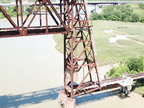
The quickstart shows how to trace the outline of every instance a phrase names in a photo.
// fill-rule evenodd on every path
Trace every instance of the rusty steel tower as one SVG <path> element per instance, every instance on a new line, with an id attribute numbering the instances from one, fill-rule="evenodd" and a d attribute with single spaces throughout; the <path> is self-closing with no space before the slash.
<path id="1" fill-rule="evenodd" d="M 92 28 L 89 21 L 86 7 L 86 3 L 85 0 L 60 0 L 60 3 L 52 3 L 51 0 L 36 0 L 35 3 L 30 6 L 31 8 L 29 12 L 25 17 L 23 14 L 23 7 L 22 0 L 16 0 L 16 20 L 13 20 L 7 13 L 3 6 L 0 6 L 0 10 L 10 23 L 12 27 L 4 28 L 0 28 L 0 37 L 7 37 L 28 36 L 32 35 L 49 34 L 53 34 L 62 33 L 64 36 L 64 90 L 59 92 L 59 100 L 62 104 L 66 104 L 65 108 L 73 108 L 74 106 L 75 105 L 70 105 L 63 101 L 64 100 L 71 102 L 71 100 L 76 96 L 84 94 L 93 92 L 101 89 L 100 81 L 98 73 L 97 65 L 96 60 L 93 44 L 91 28 Z M 37 20 L 38 24 L 39 25 L 31 25 L 38 15 L 39 19 Z M 59 6 L 59 12 L 55 7 L 55 5 Z M 49 24 L 53 19 L 54 24 Z M 43 19 L 42 14 L 45 14 L 45 17 Z M 49 19 L 48 15 L 50 15 L 52 19 Z M 70 101 L 67 100 L 71 99 Z"/>
<path id="2" fill-rule="evenodd" d="M 94 50 L 93 43 L 91 35 L 92 35 L 91 31 L 91 27 L 92 27 L 89 23 L 88 15 L 87 12 L 86 8 L 86 4 L 85 0 L 61 0 L 60 2 L 63 6 L 63 10 L 62 8 L 61 11 L 64 21 L 65 25 L 67 25 L 70 30 L 69 32 L 64 34 L 64 85 L 65 91 L 68 96 L 72 98 L 75 96 L 83 94 L 92 92 L 98 89 L 100 89 L 100 84 L 98 72 Z M 80 78 L 80 82 L 79 80 Z"/>

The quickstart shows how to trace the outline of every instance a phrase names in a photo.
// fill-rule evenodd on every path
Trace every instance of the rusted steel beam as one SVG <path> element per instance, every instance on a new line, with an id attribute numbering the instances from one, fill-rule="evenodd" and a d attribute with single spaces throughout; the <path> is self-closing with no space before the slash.
<path id="1" fill-rule="evenodd" d="M 27 15 L 23 23 L 23 26 L 25 24 L 32 13 L 34 9 L 35 8 L 38 1 L 39 0 L 36 0 L 34 4 L 30 10 L 30 11 Z"/>
<path id="2" fill-rule="evenodd" d="M 50 34 L 63 33 L 64 35 L 64 86 L 66 94 L 71 98 L 74 98 L 74 96 L 79 95 L 83 93 L 88 93 L 92 92 L 96 90 L 100 90 L 101 88 L 98 71 L 97 67 L 96 58 L 94 54 L 94 49 L 91 36 L 92 36 L 91 31 L 91 27 L 92 27 L 89 23 L 88 17 L 87 13 L 85 0 L 60 0 L 60 14 L 53 5 L 50 0 L 36 0 L 34 4 L 32 6 L 29 13 L 27 15 L 25 19 L 22 12 L 22 0 L 16 0 L 16 14 L 17 18 L 16 23 L 10 18 L 2 7 L 0 7 L 0 9 L 6 17 L 11 24 L 12 24 L 13 28 L 0 28 L 0 37 L 30 36 L 35 35 L 46 34 Z M 84 67 L 86 67 L 86 71 L 83 78 L 80 80 L 78 85 L 76 86 L 74 85 L 75 79 L 75 74 L 80 73 Z M 45 19 L 42 20 L 42 7 L 46 8 L 45 9 Z M 51 16 L 51 17 L 55 24 L 54 26 L 50 25 L 49 24 L 50 21 L 48 15 Z M 38 21 L 37 19 L 38 25 L 34 26 L 32 24 L 36 18 L 38 15 Z M 80 91 L 80 90 L 85 88 L 86 92 Z M 35 14 L 31 15 L 34 10 Z M 45 20 L 45 24 L 43 25 L 44 20 Z M 90 80 L 89 81 L 88 83 L 86 79 Z M 69 79 L 68 77 L 69 74 Z"/>
<path id="3" fill-rule="evenodd" d="M 116 88 L 120 87 L 121 85 L 117 83 L 114 82 L 118 81 L 122 80 L 121 81 L 125 79 L 126 79 L 126 77 L 130 77 L 134 80 L 144 79 L 144 72 L 140 73 L 139 73 L 126 76 L 125 78 L 121 77 L 119 77 L 108 79 L 102 80 L 101 83 L 102 84 L 113 82 L 113 83 L 106 85 L 101 87 L 101 90 L 105 90 Z M 85 84 L 82 84 L 82 87 L 84 88 L 80 88 L 75 95 L 76 96 L 85 94 L 93 92 L 99 92 L 100 90 L 98 87 L 92 87 L 92 84 L 93 86 L 95 82 L 91 83 L 93 82 L 89 83 L 91 82 L 87 82 L 88 84 L 86 87 Z"/>
<path id="4" fill-rule="evenodd" d="M 65 24 L 62 19 L 62 18 L 58 13 L 54 6 L 53 5 L 50 1 L 51 0 L 44 0 L 48 2 L 48 3 L 51 7 L 53 11 L 56 15 L 63 26 L 64 26 L 68 33 L 69 33 L 69 29 Z"/>
<path id="5" fill-rule="evenodd" d="M 113 82 L 120 81 L 127 78 L 128 77 L 130 77 L 134 80 L 143 79 L 144 77 L 144 72 L 140 73 L 134 74 L 131 75 L 127 75 L 126 77 L 119 77 L 113 78 L 102 80 L 101 84 Z"/>
<path id="6" fill-rule="evenodd" d="M 91 72 L 93 70 L 94 66 L 93 66 L 89 72 L 87 72 L 87 73 L 82 80 L 79 85 L 74 92 L 74 94 L 77 92 L 80 87 L 82 87 L 82 85 L 87 77 Z M 90 81 L 91 81 L 91 80 L 90 79 Z"/>
<path id="7" fill-rule="evenodd" d="M 5 17 L 6 19 L 7 17 L 7 19 L 11 24 L 14 28 L 16 28 L 20 33 L 19 28 L 15 23 L 10 17 L 7 13 L 0 4 L 0 11 L 2 12 Z"/>
<path id="8" fill-rule="evenodd" d="M 45 32 L 46 30 L 45 26 L 44 28 L 31 28 L 27 30 L 27 35 L 23 35 L 26 36 L 38 35 L 49 34 L 56 34 L 63 33 L 67 33 L 67 32 L 64 27 L 62 28 L 63 27 L 59 28 L 61 27 L 55 28 L 49 28 L 48 31 L 50 32 L 47 33 Z M 0 30 L 0 38 L 13 37 L 20 37 L 21 36 L 18 30 L 16 29 L 11 29 L 7 30 Z"/>
<path id="9" fill-rule="evenodd" d="M 10 37 L 27 36 L 39 35 L 48 34 L 52 34 L 63 33 L 64 35 L 64 84 L 65 92 L 68 97 L 73 98 L 76 96 L 89 93 L 96 91 L 118 87 L 121 85 L 115 83 L 101 87 L 101 84 L 110 82 L 114 82 L 120 80 L 122 80 L 122 77 L 115 78 L 111 79 L 107 79 L 100 82 L 96 59 L 93 44 L 91 31 L 91 27 L 92 27 L 89 23 L 88 17 L 87 13 L 85 0 L 60 0 L 60 15 L 59 13 L 55 8 L 51 2 L 50 0 L 36 0 L 34 4 L 32 6 L 30 11 L 27 15 L 25 19 L 22 11 L 22 0 L 16 0 L 16 14 L 17 22 L 14 22 L 3 8 L 4 7 L 0 6 L 0 10 L 4 15 L 7 20 L 11 23 L 12 27 L 6 28 L 0 28 L 0 38 Z M 74 85 L 75 81 L 75 75 L 76 73 L 80 73 L 84 67 L 88 67 L 85 73 L 83 78 L 79 81 L 77 85 Z M 131 77 L 135 80 L 139 79 L 144 78 L 144 73 L 138 73 L 140 74 L 130 75 L 127 77 Z M 42 14 L 42 6 L 44 6 L 45 10 L 45 25 L 43 25 Z M 39 21 L 38 19 L 39 24 L 35 26 L 32 26 L 32 24 L 37 15 L 39 15 Z M 49 25 L 49 19 L 48 15 L 50 15 L 55 23 L 55 25 Z M 32 13 L 34 10 L 35 12 L 34 16 Z M 36 12 L 35 10 L 37 7 Z"/>
<path id="10" fill-rule="evenodd" d="M 9 37 L 15 36 L 13 37 L 20 36 L 34 35 L 45 34 L 49 34 L 64 33 L 68 33 L 70 32 L 68 26 L 64 24 L 64 22 L 61 15 L 59 15 L 57 11 L 53 5 L 50 0 L 36 0 L 32 7 L 31 6 L 30 12 L 26 15 L 26 19 L 24 15 L 23 17 L 22 6 L 22 0 L 16 0 L 16 22 L 11 18 L 3 8 L 4 7 L 0 6 L 0 10 L 4 15 L 6 19 L 10 22 L 13 27 L 14 28 L 0 28 L 0 37 Z M 59 27 L 54 27 L 54 28 L 49 25 L 50 19 L 49 20 L 48 16 L 51 16 L 53 21 L 55 22 L 55 25 L 53 26 L 61 26 Z M 38 24 L 40 25 L 36 25 L 36 27 L 32 27 L 32 24 L 38 15 L 39 12 L 39 19 L 36 21 L 40 23 Z M 44 6 L 45 8 L 45 19 L 42 20 L 42 12 L 41 7 Z M 32 13 L 35 9 L 36 8 L 37 8 L 35 14 L 32 15 Z M 43 20 L 45 23 L 46 24 L 42 23 Z M 38 26 L 39 29 L 37 29 L 37 26 Z M 31 29 L 32 28 L 34 29 Z"/>

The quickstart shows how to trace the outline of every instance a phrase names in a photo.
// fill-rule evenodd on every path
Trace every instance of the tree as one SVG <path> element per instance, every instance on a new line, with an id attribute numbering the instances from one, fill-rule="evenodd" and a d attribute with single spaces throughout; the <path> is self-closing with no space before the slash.
<path id="1" fill-rule="evenodd" d="M 127 72 L 129 74 L 135 74 L 141 72 L 143 72 L 144 70 L 144 56 L 142 56 L 138 58 L 133 58 L 123 59 L 120 63 L 119 67 L 115 67 L 110 70 L 107 74 L 109 75 L 107 76 L 111 78 L 118 77 L 123 76 L 121 75 L 125 72 Z"/>
<path id="2" fill-rule="evenodd" d="M 128 72 L 127 73 L 129 72 L 129 68 L 125 65 L 120 65 L 122 66 L 112 68 L 108 74 L 108 77 L 113 78 L 122 76 L 124 72 Z"/>
<path id="3" fill-rule="evenodd" d="M 103 18 L 104 20 L 103 15 L 96 13 L 92 13 L 92 16 L 91 14 L 90 19 L 95 20 L 103 20 Z"/>
<path id="4" fill-rule="evenodd" d="M 127 67 L 128 66 L 130 71 L 133 71 L 131 70 L 136 71 L 138 72 L 143 71 L 143 60 L 140 58 L 130 58 L 127 63 Z"/>
<path id="5" fill-rule="evenodd" d="M 94 20 L 103 20 L 103 19 L 107 20 L 118 21 L 133 22 L 144 22 L 144 16 L 143 18 L 144 12 L 144 8 L 143 10 L 141 9 L 143 5 L 138 6 L 141 8 L 134 8 L 139 5 L 138 4 L 134 4 L 137 6 L 129 5 L 128 4 L 126 5 L 110 6 L 108 6 L 104 7 L 102 13 L 98 14 L 92 14 L 92 15 L 91 19 Z M 99 17 L 100 16 L 102 17 Z"/>
<path id="6" fill-rule="evenodd" d="M 143 3 L 139 3 L 141 4 L 138 4 L 140 9 L 144 10 L 144 4 Z"/>
<path id="7" fill-rule="evenodd" d="M 138 22 L 139 20 L 139 16 L 137 14 L 133 13 L 132 16 L 132 22 Z"/>

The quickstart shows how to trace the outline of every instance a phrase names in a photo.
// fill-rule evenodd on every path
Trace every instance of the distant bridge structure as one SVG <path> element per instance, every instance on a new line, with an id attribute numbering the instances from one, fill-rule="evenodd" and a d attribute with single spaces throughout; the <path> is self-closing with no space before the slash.
<path id="1" fill-rule="evenodd" d="M 85 3 L 88 5 L 93 5 L 94 7 L 93 12 L 97 12 L 97 5 L 113 5 L 124 4 L 137 3 L 144 3 L 144 1 L 89 1 Z M 7 10 L 9 6 L 15 6 L 15 3 L 3 3 L 5 4 L 0 3 L 0 5 L 6 8 Z M 35 3 L 29 2 L 27 3 L 23 3 L 22 7 L 23 5 L 23 10 L 24 12 L 26 8 L 24 7 L 29 6 L 31 6 Z M 52 2 L 54 6 L 58 6 L 63 5 L 58 2 Z M 47 5 L 49 5 L 48 3 Z"/>
<path id="2" fill-rule="evenodd" d="M 136 3 L 144 3 L 144 1 L 89 1 L 87 2 L 86 3 L 86 4 L 91 5 L 95 5 L 102 4 L 100 5 L 105 4 L 115 4 L 113 5 L 118 4 L 123 4 Z M 4 7 L 11 6 L 15 6 L 15 3 L 6 3 L 4 4 L 0 3 L 0 5 Z M 29 3 L 23 3 L 23 6 L 29 6 L 33 4 L 35 4 L 31 2 Z M 52 2 L 53 5 L 62 5 L 58 2 Z M 48 3 L 48 5 L 49 5 L 49 4 Z"/>

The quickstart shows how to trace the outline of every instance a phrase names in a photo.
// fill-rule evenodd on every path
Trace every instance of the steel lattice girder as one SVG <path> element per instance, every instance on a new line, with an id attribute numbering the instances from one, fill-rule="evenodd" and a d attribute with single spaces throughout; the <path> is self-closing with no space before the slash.
<path id="1" fill-rule="evenodd" d="M 48 34 L 64 33 L 64 83 L 65 93 L 66 93 L 68 97 L 72 98 L 75 96 L 83 94 L 92 92 L 96 90 L 100 90 L 101 88 L 98 72 L 95 55 L 94 54 L 94 50 L 92 38 L 91 27 L 89 23 L 88 16 L 86 9 L 86 5 L 85 0 L 60 0 L 60 15 L 59 13 L 55 8 L 51 2 L 50 0 L 36 0 L 36 2 L 32 5 L 30 10 L 26 17 L 23 16 L 22 7 L 22 0 L 16 0 L 16 17 L 17 15 L 16 21 L 15 21 L 9 17 L 9 16 L 2 6 L 0 6 L 0 10 L 4 15 L 10 23 L 13 26 L 9 28 L 0 28 L 0 37 L 21 36 L 33 35 Z M 77 76 L 76 77 L 76 73 L 81 75 L 82 71 L 86 66 L 86 72 L 83 72 L 83 76 L 77 83 L 77 85 L 74 85 L 75 80 Z M 39 16 L 39 25 L 35 26 L 32 26 L 32 22 L 36 19 L 36 16 Z M 55 23 L 55 25 L 49 25 L 50 20 L 49 22 L 48 13 L 52 18 L 52 19 Z M 42 19 L 42 8 L 46 9 L 45 10 L 45 19 Z M 43 21 L 45 21 L 45 25 L 42 24 Z M 32 16 L 33 10 L 35 14 L 33 14 Z"/>
<path id="2" fill-rule="evenodd" d="M 12 27 L 4 28 L 0 28 L 0 37 L 8 37 L 21 36 L 32 35 L 45 34 L 49 34 L 64 33 L 69 32 L 69 30 L 67 26 L 64 23 L 62 19 L 60 14 L 59 13 L 53 5 L 50 0 L 36 0 L 34 4 L 30 6 L 32 7 L 31 8 L 29 12 L 26 16 L 27 17 L 23 16 L 23 11 L 22 0 L 16 0 L 16 17 L 17 15 L 16 21 L 14 20 L 8 15 L 6 10 L 1 6 L 0 5 L 0 10 L 8 21 L 9 21 Z M 40 23 L 34 27 L 32 24 L 37 15 L 40 18 L 36 21 Z M 53 20 L 55 24 L 51 25 L 49 25 L 49 22 L 51 22 L 51 20 Z M 53 18 L 50 20 L 48 17 L 48 14 Z M 43 14 L 45 14 L 45 18 L 42 19 L 42 14 Z M 42 13 L 42 7 L 43 8 L 46 10 Z M 44 26 L 42 22 L 46 23 L 44 24 Z M 32 14 L 33 13 L 35 14 Z"/>

